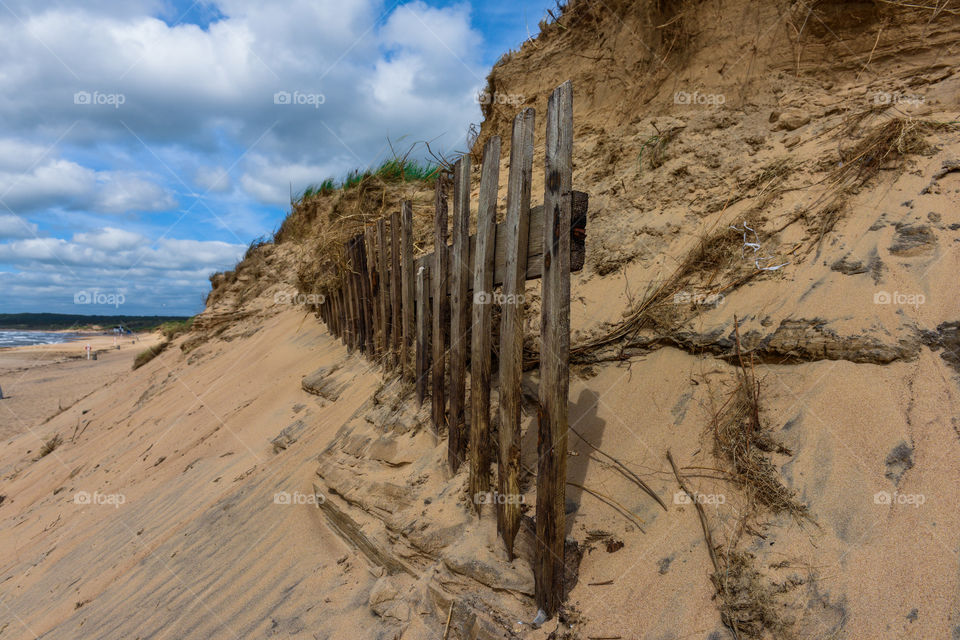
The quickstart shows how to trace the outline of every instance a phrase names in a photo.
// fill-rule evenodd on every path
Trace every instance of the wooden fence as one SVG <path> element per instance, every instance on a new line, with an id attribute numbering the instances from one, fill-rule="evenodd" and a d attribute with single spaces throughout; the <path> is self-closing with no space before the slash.
<path id="1" fill-rule="evenodd" d="M 466 154 L 455 163 L 452 182 L 442 174 L 435 186 L 434 253 L 413 259 L 411 203 L 402 202 L 400 211 L 381 219 L 345 244 L 348 266 L 339 288 L 329 292 L 319 310 L 323 322 L 349 349 L 379 360 L 387 370 L 415 383 L 418 403 L 431 394 L 432 421 L 437 438 L 446 433 L 449 468 L 454 472 L 469 461 L 469 488 L 479 515 L 484 501 L 477 498 L 490 495 L 492 456 L 496 452 L 496 513 L 498 529 L 511 559 L 520 524 L 521 394 L 525 281 L 542 278 L 536 532 L 534 567 L 537 605 L 551 616 L 563 600 L 569 342 L 570 273 L 583 267 L 588 194 L 572 191 L 572 85 L 568 80 L 549 96 L 546 127 L 545 186 L 543 205 L 531 208 L 535 112 L 526 108 L 513 122 L 505 221 L 496 223 L 501 138 L 490 137 L 483 152 L 476 234 L 470 235 L 470 157 Z M 490 406 L 493 353 L 499 354 L 499 414 L 497 443 L 492 440 Z M 499 347 L 493 345 L 493 303 L 501 307 Z M 452 234 L 448 245 L 448 192 L 452 190 Z M 466 387 L 468 364 L 470 385 L 468 410 Z"/>

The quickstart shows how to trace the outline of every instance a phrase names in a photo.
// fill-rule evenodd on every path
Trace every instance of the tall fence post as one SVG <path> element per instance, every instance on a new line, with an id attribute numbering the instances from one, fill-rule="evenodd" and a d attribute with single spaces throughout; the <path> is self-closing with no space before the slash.
<path id="1" fill-rule="evenodd" d="M 379 298 L 382 330 L 383 342 L 384 368 L 389 369 L 392 365 L 392 357 L 390 337 L 391 327 L 390 281 L 388 275 L 388 245 L 386 237 L 386 222 L 385 218 L 379 218 L 376 224 L 379 284 L 380 284 Z"/>
<path id="2" fill-rule="evenodd" d="M 381 346 L 379 306 L 378 302 L 379 282 L 377 267 L 376 238 L 374 226 L 367 226 L 364 231 L 365 243 L 365 262 L 367 271 L 368 297 L 366 302 L 370 312 L 371 328 L 374 355 L 381 353 Z"/>
<path id="3" fill-rule="evenodd" d="M 430 274 L 428 265 L 423 265 L 418 269 L 416 277 L 416 365 L 415 369 L 417 402 L 421 407 L 426 394 L 427 384 L 429 378 L 430 356 Z"/>
<path id="4" fill-rule="evenodd" d="M 360 233 L 354 239 L 355 246 L 354 251 L 356 269 L 360 285 L 361 299 L 361 304 L 364 326 L 364 332 L 365 352 L 372 357 L 374 350 L 374 338 L 371 301 L 372 292 L 368 273 L 366 244 L 364 234 Z"/>
<path id="5" fill-rule="evenodd" d="M 498 492 L 503 496 L 520 495 L 521 422 L 521 399 L 523 328 L 525 305 L 525 280 L 529 236 L 531 189 L 534 142 L 535 110 L 529 107 L 515 117 L 512 131 L 505 226 L 505 266 L 503 292 L 505 299 L 513 299 L 517 303 L 502 306 L 499 363 L 499 423 Z M 509 559 L 513 559 L 514 540 L 519 529 L 521 512 L 519 503 L 504 500 L 504 504 L 497 504 L 498 528 L 504 541 Z"/>
<path id="6" fill-rule="evenodd" d="M 413 251 L 413 236 L 412 206 L 410 201 L 406 200 L 402 202 L 401 221 L 401 250 L 402 328 L 401 334 L 402 338 L 400 355 L 403 378 L 411 382 L 415 378 L 410 353 L 415 339 L 415 281 Z"/>
<path id="7" fill-rule="evenodd" d="M 362 269 L 360 246 L 362 242 L 362 235 L 357 235 L 350 239 L 348 244 L 349 250 L 350 277 L 356 293 L 358 314 L 357 321 L 358 328 L 357 347 L 364 353 L 369 354 L 367 329 L 366 322 L 367 316 L 363 282 L 365 278 Z"/>
<path id="8" fill-rule="evenodd" d="M 392 339 L 393 365 L 394 369 L 401 366 L 400 354 L 402 338 L 401 315 L 401 275 L 400 242 L 400 212 L 392 212 L 390 219 L 390 264 L 392 324 Z"/>
<path id="9" fill-rule="evenodd" d="M 467 437 L 464 411 L 466 387 L 466 353 L 469 336 L 468 330 L 469 308 L 467 302 L 469 271 L 470 155 L 464 155 L 454 165 L 452 245 L 450 307 L 450 368 L 448 461 L 451 471 L 456 472 L 465 457 L 467 446 Z"/>
<path id="10" fill-rule="evenodd" d="M 344 275 L 344 288 L 346 296 L 347 317 L 348 321 L 347 342 L 348 352 L 352 352 L 355 350 L 357 341 L 357 302 L 354 290 L 354 281 L 348 267 L 347 271 Z"/>
<path id="11" fill-rule="evenodd" d="M 446 177 L 441 173 L 437 179 L 435 188 L 434 261 L 430 274 L 433 297 L 432 330 L 432 389 L 431 393 L 433 422 L 435 433 L 438 437 L 447 426 L 446 416 L 445 379 L 447 319 L 448 315 L 448 268 L 446 239 L 448 211 Z"/>
<path id="12" fill-rule="evenodd" d="M 542 285 L 540 370 L 536 528 L 537 536 L 534 571 L 536 600 L 540 608 L 551 616 L 557 611 L 564 594 L 565 489 L 566 475 L 569 376 L 570 238 L 572 175 L 573 97 L 572 84 L 568 81 L 554 90 L 548 102 L 546 129 L 546 153 L 544 211 L 544 259 Z"/>
<path id="13" fill-rule="evenodd" d="M 478 207 L 477 230 L 473 270 L 472 328 L 471 349 L 471 418 L 469 440 L 469 479 L 470 495 L 479 514 L 483 502 L 477 497 L 490 491 L 489 479 L 492 444 L 490 437 L 490 401 L 493 285 L 496 242 L 496 213 L 499 182 L 500 138 L 494 135 L 487 142 L 484 149 Z"/>

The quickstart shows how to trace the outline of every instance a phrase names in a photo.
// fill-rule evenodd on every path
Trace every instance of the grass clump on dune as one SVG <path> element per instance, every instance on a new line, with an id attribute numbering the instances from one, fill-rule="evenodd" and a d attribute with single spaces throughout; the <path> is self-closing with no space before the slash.
<path id="1" fill-rule="evenodd" d="M 291 205 L 303 204 L 317 197 L 329 196 L 339 190 L 346 191 L 357 187 L 373 179 L 378 179 L 386 183 L 411 182 L 423 182 L 435 179 L 441 167 L 431 162 L 425 161 L 409 160 L 405 157 L 395 157 L 384 161 L 377 168 L 364 170 L 356 169 L 348 173 L 339 183 L 334 178 L 328 178 L 319 183 L 309 185 L 302 191 L 294 195 L 291 199 Z"/>
<path id="2" fill-rule="evenodd" d="M 171 340 L 166 340 L 139 353 L 135 358 L 132 369 L 135 370 L 143 366 L 162 353 L 171 344 Z"/>
<path id="3" fill-rule="evenodd" d="M 182 321 L 175 321 L 163 323 L 160 327 L 160 331 L 167 340 L 172 340 L 179 336 L 189 332 L 191 329 L 193 324 L 194 318 L 189 318 Z"/>

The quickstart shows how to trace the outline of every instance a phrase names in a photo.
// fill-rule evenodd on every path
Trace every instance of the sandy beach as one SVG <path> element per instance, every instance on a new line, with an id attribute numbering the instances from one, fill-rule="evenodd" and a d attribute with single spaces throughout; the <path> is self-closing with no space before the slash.
<path id="1" fill-rule="evenodd" d="M 0 387 L 5 398 L 0 402 L 0 439 L 6 439 L 33 429 L 61 411 L 69 408 L 92 392 L 114 381 L 128 372 L 137 353 L 161 340 L 158 334 L 145 334 L 121 337 L 115 341 L 113 337 L 96 333 L 84 338 L 65 343 L 6 348 L 0 349 Z M 88 344 L 97 360 L 87 360 L 86 353 Z"/>

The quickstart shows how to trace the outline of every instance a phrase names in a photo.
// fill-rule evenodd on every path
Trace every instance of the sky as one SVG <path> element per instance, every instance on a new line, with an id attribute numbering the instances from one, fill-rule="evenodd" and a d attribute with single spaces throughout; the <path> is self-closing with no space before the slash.
<path id="1" fill-rule="evenodd" d="M 39 312 L 132 315 L 191 315 L 202 311 L 211 273 L 232 268 L 252 240 L 273 233 L 289 209 L 290 195 L 324 179 L 374 165 L 390 156 L 389 140 L 400 150 L 424 140 L 445 153 L 464 149 L 468 125 L 482 121 L 477 96 L 494 61 L 532 35 L 553 0 L 389 1 L 363 0 L 0 0 L 0 313 Z"/>

